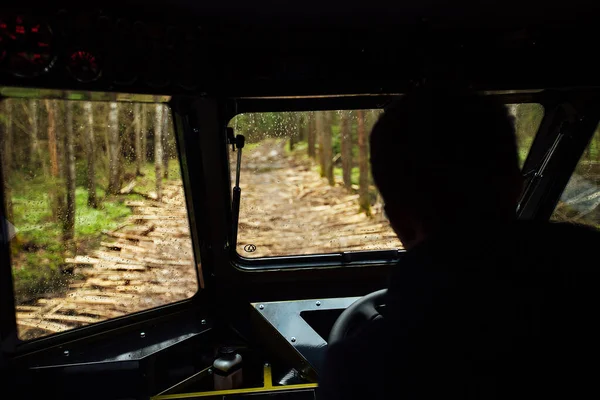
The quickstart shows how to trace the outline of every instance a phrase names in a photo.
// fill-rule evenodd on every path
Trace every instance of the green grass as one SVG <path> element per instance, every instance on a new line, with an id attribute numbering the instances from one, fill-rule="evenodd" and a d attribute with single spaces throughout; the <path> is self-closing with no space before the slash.
<path id="1" fill-rule="evenodd" d="M 56 292 L 67 287 L 73 276 L 64 274 L 64 258 L 77 254 L 83 254 L 98 247 L 102 238 L 102 231 L 117 228 L 131 213 L 131 209 L 125 205 L 125 201 L 141 199 L 140 195 L 135 194 L 112 196 L 107 196 L 102 186 L 103 182 L 100 178 L 97 187 L 97 195 L 101 205 L 97 210 L 87 206 L 88 191 L 83 186 L 85 181 L 80 168 L 77 168 L 77 176 L 74 248 L 66 250 L 62 238 L 62 224 L 53 217 L 51 192 L 58 187 L 64 187 L 64 182 L 55 182 L 43 177 L 28 178 L 20 175 L 11 177 L 13 208 L 13 222 L 18 233 L 11 243 L 12 267 L 16 297 L 18 302 L 24 302 L 46 292 Z M 145 194 L 155 191 L 154 164 L 149 163 L 142 168 L 144 176 L 138 177 L 134 191 Z M 169 178 L 163 181 L 181 180 L 179 162 L 172 159 L 169 164 Z M 135 166 L 128 165 L 123 173 L 133 176 Z"/>
<path id="2" fill-rule="evenodd" d="M 155 170 L 154 164 L 149 163 L 141 168 L 142 177 L 136 178 L 137 182 L 134 191 L 139 193 L 146 194 L 156 191 Z M 168 168 L 168 178 L 161 180 L 164 182 L 181 180 L 181 175 L 179 161 L 177 160 L 170 160 Z M 135 168 L 131 170 L 135 173 Z"/>
<path id="3" fill-rule="evenodd" d="M 353 167 L 351 171 L 351 181 L 352 185 L 358 185 L 359 183 L 360 172 L 358 167 Z M 334 175 L 336 178 L 343 179 L 343 169 L 340 167 L 334 167 Z"/>

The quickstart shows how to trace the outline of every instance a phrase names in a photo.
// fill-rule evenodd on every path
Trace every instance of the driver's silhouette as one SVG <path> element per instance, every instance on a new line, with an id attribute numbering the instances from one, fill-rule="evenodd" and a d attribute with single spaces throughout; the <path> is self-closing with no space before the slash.
<path id="1" fill-rule="evenodd" d="M 371 159 L 373 176 L 385 202 L 386 212 L 395 231 L 408 251 L 392 273 L 384 316 L 329 348 L 319 391 L 321 399 L 425 399 L 456 398 L 489 399 L 563 397 L 586 397 L 599 392 L 596 383 L 599 335 L 597 325 L 599 273 L 596 246 L 600 245 L 600 235 L 597 231 L 573 225 L 517 221 L 515 211 L 522 186 L 513 123 L 505 106 L 487 97 L 420 89 L 399 99 L 381 117 L 371 133 Z"/>

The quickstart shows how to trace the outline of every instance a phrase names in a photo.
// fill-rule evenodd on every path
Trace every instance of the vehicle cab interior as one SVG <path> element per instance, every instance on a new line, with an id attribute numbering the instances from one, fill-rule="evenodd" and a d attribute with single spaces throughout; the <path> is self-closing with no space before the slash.
<path id="1" fill-rule="evenodd" d="M 370 171 L 369 133 L 386 106 L 412 88 L 424 85 L 479 93 L 505 103 L 513 119 L 524 186 L 516 213 L 520 220 L 572 222 L 600 230 L 600 76 L 595 61 L 598 7 L 576 0 L 561 8 L 542 2 L 409 1 L 391 5 L 384 2 L 285 2 L 105 1 L 97 5 L 21 0 L 0 4 L 0 372 L 14 397 L 133 399 L 315 399 L 328 346 L 386 313 L 384 296 L 391 270 L 401 268 L 405 249 L 391 228 Z M 461 241 L 451 256 L 459 259 L 469 246 Z"/>

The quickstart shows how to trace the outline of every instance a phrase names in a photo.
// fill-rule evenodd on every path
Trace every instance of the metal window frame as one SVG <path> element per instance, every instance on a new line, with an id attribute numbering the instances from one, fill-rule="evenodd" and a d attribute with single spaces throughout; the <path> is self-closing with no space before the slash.
<path id="1" fill-rule="evenodd" d="M 175 137 L 184 189 L 197 276 L 198 290 L 191 298 L 88 325 L 26 341 L 18 338 L 11 262 L 10 257 L 10 244 L 4 240 L 0 242 L 0 316 L 0 351 L 3 356 L 13 358 L 35 353 L 47 349 L 57 348 L 66 344 L 89 339 L 99 334 L 118 335 L 131 330 L 139 329 L 190 308 L 206 308 L 208 294 L 203 269 L 203 260 L 208 257 L 203 246 L 203 240 L 198 233 L 205 232 L 197 221 L 197 216 L 201 208 L 199 187 L 190 183 L 194 181 L 201 181 L 203 172 L 200 152 L 198 148 L 198 134 L 190 128 L 188 118 L 190 98 L 182 96 L 157 96 L 124 94 L 120 97 L 116 94 L 75 91 L 61 91 L 38 89 L 13 89 L 4 87 L 1 92 L 16 97 L 41 99 L 45 98 L 84 101 L 135 101 L 152 103 L 163 102 L 172 110 Z M 3 181 L 0 195 L 1 205 L 1 216 L 5 215 Z M 3 238 L 7 228 L 5 223 L 0 223 Z M 9 97 L 0 97 L 1 101 Z"/>

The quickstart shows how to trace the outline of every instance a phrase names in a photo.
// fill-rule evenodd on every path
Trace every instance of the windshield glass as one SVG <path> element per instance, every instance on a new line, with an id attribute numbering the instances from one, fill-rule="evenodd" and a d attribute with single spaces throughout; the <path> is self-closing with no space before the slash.
<path id="1" fill-rule="evenodd" d="M 382 109 L 344 110 L 297 112 L 251 113 L 235 116 L 228 125 L 238 134 L 246 135 L 246 143 L 243 153 L 240 185 L 242 193 L 238 228 L 237 252 L 244 257 L 260 257 L 328 253 L 367 250 L 401 249 L 402 245 L 396 236 L 383 212 L 383 201 L 372 179 L 369 157 L 369 134 Z M 522 166 L 545 112 L 541 104 L 512 104 L 507 106 L 514 118 L 519 152 L 519 161 Z M 235 182 L 235 157 L 231 157 L 231 180 Z"/>

